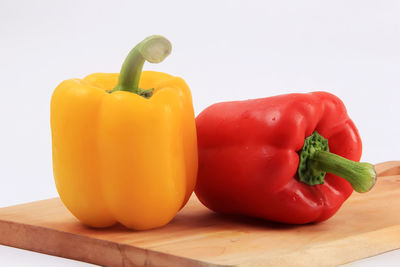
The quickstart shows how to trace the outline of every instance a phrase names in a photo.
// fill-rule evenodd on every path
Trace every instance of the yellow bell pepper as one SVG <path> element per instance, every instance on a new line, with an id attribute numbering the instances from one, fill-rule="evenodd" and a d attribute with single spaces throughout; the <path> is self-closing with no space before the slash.
<path id="1" fill-rule="evenodd" d="M 184 80 L 164 73 L 148 71 L 141 72 L 145 60 L 154 63 L 160 62 L 171 52 L 171 43 L 162 36 L 150 36 L 140 43 L 129 53 L 119 74 L 96 73 L 81 79 L 73 79 L 62 82 L 54 91 L 51 101 L 51 117 L 53 168 L 56 186 L 61 199 L 65 205 L 78 220 L 91 227 L 108 227 L 118 222 L 129 228 L 139 230 L 154 228 L 167 224 L 187 202 L 195 186 L 197 171 L 197 145 L 194 115 L 190 90 Z"/>

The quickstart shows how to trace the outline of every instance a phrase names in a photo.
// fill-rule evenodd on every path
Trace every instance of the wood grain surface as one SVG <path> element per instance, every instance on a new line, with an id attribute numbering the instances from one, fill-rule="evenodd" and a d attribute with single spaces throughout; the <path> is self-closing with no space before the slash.
<path id="1" fill-rule="evenodd" d="M 187 206 L 166 226 L 158 229 L 139 232 L 131 231 L 119 225 L 103 230 L 90 229 L 82 225 L 71 215 L 58 198 L 34 202 L 0 209 L 0 244 L 78 260 L 105 266 L 334 266 L 400 248 L 400 160 L 375 165 L 379 176 L 376 186 L 367 194 L 353 194 L 334 217 L 323 223 L 294 226 L 267 222 L 243 217 L 218 215 L 208 210 L 193 196 Z"/>

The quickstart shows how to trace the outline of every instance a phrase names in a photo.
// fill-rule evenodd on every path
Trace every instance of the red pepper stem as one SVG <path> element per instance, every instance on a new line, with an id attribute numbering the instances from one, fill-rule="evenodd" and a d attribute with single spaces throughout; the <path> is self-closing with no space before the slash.
<path id="1" fill-rule="evenodd" d="M 309 160 L 308 165 L 309 168 L 312 168 L 316 171 L 321 171 L 331 173 L 343 178 L 347 180 L 352 186 L 354 190 L 360 193 L 367 192 L 373 187 L 376 181 L 376 173 L 373 164 L 352 161 L 327 151 L 316 151 L 313 155 Z"/>
<path id="2" fill-rule="evenodd" d="M 376 173 L 373 165 L 368 163 L 363 163 L 352 161 L 335 154 L 329 152 L 328 140 L 322 136 L 317 132 L 315 132 L 305 139 L 303 147 L 299 154 L 298 176 L 300 181 L 312 186 L 314 185 L 323 184 L 326 172 L 334 174 L 347 180 L 352 186 L 354 190 L 361 193 L 369 191 L 372 188 L 376 181 Z"/>
<path id="3" fill-rule="evenodd" d="M 149 98 L 152 94 L 152 89 L 147 89 L 147 90 L 139 88 L 139 83 L 142 70 L 145 61 L 153 63 L 158 63 L 164 60 L 170 53 L 172 48 L 171 44 L 167 38 L 157 35 L 153 35 L 148 37 L 134 47 L 130 52 L 126 58 L 122 66 L 117 86 L 110 92 L 121 91 L 127 91 L 138 94 L 147 98 Z"/>

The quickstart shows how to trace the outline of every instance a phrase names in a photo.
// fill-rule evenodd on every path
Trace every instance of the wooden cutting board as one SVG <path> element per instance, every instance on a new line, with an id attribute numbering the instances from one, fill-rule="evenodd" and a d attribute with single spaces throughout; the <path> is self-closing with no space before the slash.
<path id="1" fill-rule="evenodd" d="M 215 214 L 202 206 L 194 196 L 185 208 L 167 226 L 154 230 L 138 232 L 128 230 L 121 226 L 117 226 L 104 230 L 96 230 L 82 226 L 67 210 L 58 198 L 34 202 L 0 209 L 0 244 L 78 260 L 105 266 L 323 266 L 334 266 L 400 248 L 400 161 L 377 164 L 376 168 L 379 175 L 378 182 L 371 192 L 366 194 L 353 194 L 334 217 L 323 223 L 295 226 L 271 223 L 260 220 Z"/>

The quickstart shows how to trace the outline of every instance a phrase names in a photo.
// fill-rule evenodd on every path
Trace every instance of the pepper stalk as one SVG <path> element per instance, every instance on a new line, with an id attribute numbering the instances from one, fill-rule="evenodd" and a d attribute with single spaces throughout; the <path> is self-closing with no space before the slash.
<path id="1" fill-rule="evenodd" d="M 128 91 L 137 94 L 146 98 L 151 98 L 154 89 L 143 89 L 139 88 L 139 82 L 145 60 L 151 63 L 161 63 L 171 52 L 172 46 L 168 39 L 159 35 L 153 35 L 148 37 L 135 46 L 129 53 L 122 66 L 117 86 L 110 93 L 117 91 Z"/>
<path id="2" fill-rule="evenodd" d="M 369 192 L 376 182 L 376 172 L 373 165 L 369 163 L 358 162 L 347 159 L 333 153 L 329 152 L 328 140 L 326 139 L 316 132 L 314 132 L 310 137 L 306 138 L 302 149 L 300 152 L 300 160 L 298 170 L 299 180 L 309 185 L 323 184 L 326 173 L 332 173 L 347 180 L 352 186 L 354 190 L 360 193 Z"/>

